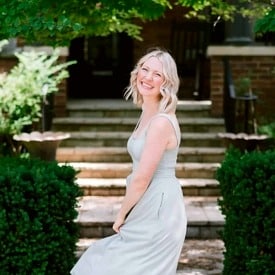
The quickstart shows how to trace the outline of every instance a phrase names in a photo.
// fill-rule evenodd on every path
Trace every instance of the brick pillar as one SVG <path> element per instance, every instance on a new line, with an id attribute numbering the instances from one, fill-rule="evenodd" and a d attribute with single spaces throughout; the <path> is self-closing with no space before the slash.
<path id="1" fill-rule="evenodd" d="M 59 88 L 59 90 L 56 94 L 55 92 L 54 103 L 54 116 L 57 117 L 63 117 L 67 116 L 67 111 L 66 107 L 67 103 L 67 79 L 65 79 L 60 83 Z M 59 60 L 63 63 L 67 61 L 67 55 L 64 54 L 60 56 Z"/>
<path id="2" fill-rule="evenodd" d="M 223 65 L 222 60 L 223 56 L 228 56 L 231 66 L 233 81 L 235 84 L 239 77 L 250 76 L 252 83 L 252 92 L 258 96 L 257 105 L 257 117 L 269 117 L 273 115 L 275 103 L 275 73 L 271 73 L 275 68 L 275 47 L 271 46 L 209 46 L 207 53 L 210 59 L 211 64 L 210 83 L 210 92 L 211 90 L 210 98 L 212 102 L 212 108 L 211 112 L 213 116 L 223 116 Z"/>
<path id="3" fill-rule="evenodd" d="M 211 112 L 212 116 L 221 117 L 223 113 L 223 66 L 221 58 L 213 56 L 210 60 L 210 99 L 212 103 L 212 105 Z"/>

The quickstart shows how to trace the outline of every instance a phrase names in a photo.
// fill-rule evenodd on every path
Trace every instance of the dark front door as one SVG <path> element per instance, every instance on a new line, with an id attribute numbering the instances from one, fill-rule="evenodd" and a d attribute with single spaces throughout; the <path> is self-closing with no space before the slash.
<path id="1" fill-rule="evenodd" d="M 80 38 L 74 39 L 71 43 L 69 53 L 69 60 L 77 60 L 77 64 L 70 66 L 69 70 L 70 76 L 68 80 L 68 92 L 69 98 L 122 98 L 125 88 L 129 82 L 130 72 L 133 66 L 133 54 L 132 39 L 125 34 L 114 34 L 106 37 L 100 37 Z"/>
<path id="2" fill-rule="evenodd" d="M 171 47 L 172 54 L 174 55 L 178 68 L 178 72 L 181 80 L 181 84 L 179 92 L 179 97 L 183 99 L 190 99 L 194 98 L 201 99 L 205 99 L 209 98 L 209 88 L 206 81 L 210 77 L 205 73 L 209 71 L 209 63 L 206 57 L 206 50 L 209 43 L 210 36 L 209 33 L 210 28 L 208 23 L 195 21 L 196 22 L 185 21 L 183 22 L 174 22 L 172 26 Z"/>

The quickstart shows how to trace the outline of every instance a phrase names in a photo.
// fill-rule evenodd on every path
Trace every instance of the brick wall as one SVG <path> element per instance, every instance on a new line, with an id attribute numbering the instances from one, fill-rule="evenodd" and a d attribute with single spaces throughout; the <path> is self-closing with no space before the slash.
<path id="1" fill-rule="evenodd" d="M 171 27 L 174 21 L 180 22 L 185 21 L 184 15 L 187 9 L 181 6 L 173 7 L 173 10 L 168 10 L 163 17 L 157 20 L 149 21 L 145 23 L 139 23 L 142 27 L 141 36 L 143 40 L 134 40 L 134 61 L 137 61 L 144 53 L 148 48 L 153 47 L 159 46 L 168 50 L 170 50 L 171 44 L 171 32 L 172 28 Z"/>
<path id="2" fill-rule="evenodd" d="M 142 41 L 134 40 L 133 54 L 135 62 L 144 54 L 146 50 L 152 47 L 160 47 L 168 50 L 175 58 L 177 53 L 173 52 L 173 48 L 176 45 L 172 45 L 172 40 L 173 24 L 176 23 L 192 22 L 184 17 L 187 11 L 187 8 L 177 6 L 172 9 L 167 11 L 164 16 L 155 21 L 149 21 L 145 23 L 139 23 L 142 27 L 141 35 L 143 39 Z M 195 77 L 191 74 L 189 75 L 180 75 L 180 86 L 178 94 L 179 99 L 185 100 L 190 99 L 194 99 L 193 95 L 195 84 Z M 209 78 L 208 74 L 209 70 L 209 60 L 207 59 L 202 62 L 201 66 L 203 67 L 204 73 L 201 73 L 200 85 L 204 88 L 200 90 L 201 96 L 203 98 L 209 97 Z M 194 20 L 195 22 L 198 20 Z M 176 57 L 175 59 L 177 63 Z"/>
<path id="3" fill-rule="evenodd" d="M 256 113 L 258 118 L 261 118 L 262 116 L 269 117 L 274 114 L 275 100 L 275 74 L 271 72 L 275 67 L 275 47 L 257 47 L 253 46 L 249 47 L 240 47 L 240 50 L 236 47 L 216 46 L 208 48 L 208 53 L 210 56 L 211 70 L 210 83 L 211 89 L 212 111 L 213 116 L 223 116 L 223 69 L 222 56 L 227 56 L 230 61 L 232 73 L 232 77 L 235 85 L 239 78 L 247 76 L 250 76 L 252 85 L 252 92 L 258 96 L 258 99 L 256 105 Z"/>

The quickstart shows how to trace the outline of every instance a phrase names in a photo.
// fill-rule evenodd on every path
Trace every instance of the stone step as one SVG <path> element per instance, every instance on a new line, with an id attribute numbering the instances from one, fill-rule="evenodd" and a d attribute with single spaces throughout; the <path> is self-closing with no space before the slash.
<path id="1" fill-rule="evenodd" d="M 119 131 L 121 132 L 113 131 L 102 132 L 86 131 L 77 131 L 73 132 L 70 132 L 70 138 L 62 141 L 61 145 L 64 147 L 100 147 L 126 147 L 127 141 L 131 134 L 131 132 Z M 188 147 L 218 147 L 223 148 L 223 141 L 219 138 L 217 133 L 192 133 L 188 132 L 181 134 L 181 146 Z"/>
<path id="2" fill-rule="evenodd" d="M 56 157 L 59 162 L 113 162 L 130 162 L 131 158 L 126 148 L 127 147 L 59 147 L 57 151 Z M 178 157 L 178 162 L 221 162 L 224 157 L 225 149 L 216 147 L 209 148 L 205 147 L 180 147 Z"/>
<path id="3" fill-rule="evenodd" d="M 131 173 L 132 165 L 131 163 L 120 163 L 108 162 L 102 163 L 80 162 L 67 162 L 68 165 L 70 165 L 79 172 L 78 175 L 79 178 L 125 178 Z M 217 169 L 220 165 L 219 163 L 178 163 L 176 167 L 176 176 L 179 178 L 200 178 L 211 179 L 215 178 L 215 174 Z"/>
<path id="4" fill-rule="evenodd" d="M 73 117 L 132 117 L 137 118 L 140 114 L 140 109 L 133 105 L 132 101 L 118 100 L 114 99 L 110 100 L 90 100 L 85 99 L 81 100 L 69 100 L 67 104 L 67 108 L 68 116 Z M 211 101 L 179 101 L 177 107 L 177 117 L 209 117 L 210 115 Z"/>
<path id="5" fill-rule="evenodd" d="M 224 256 L 223 254 L 225 249 L 223 241 L 219 239 L 204 240 L 198 239 L 186 239 L 184 243 L 178 265 L 177 271 L 177 275 L 204 275 L 209 274 L 214 275 L 218 275 L 222 274 Z M 77 243 L 77 251 L 76 255 L 78 259 L 88 247 L 98 240 L 94 238 L 82 238 Z"/>
<path id="6" fill-rule="evenodd" d="M 79 226 L 80 232 L 80 238 L 102 238 L 114 234 L 112 228 L 113 222 L 119 209 L 123 196 L 84 196 L 79 200 L 79 204 L 77 209 L 78 215 L 76 222 Z M 207 239 L 215 239 L 220 238 L 219 230 L 222 230 L 224 223 L 224 218 L 217 204 L 218 197 L 192 197 L 186 196 L 185 201 L 188 225 L 186 238 Z"/>
<path id="7" fill-rule="evenodd" d="M 77 178 L 77 182 L 83 192 L 83 196 L 121 196 L 125 195 L 125 189 L 126 185 L 125 178 L 112 178 L 108 179 L 104 178 Z M 193 179 L 179 179 L 182 187 L 183 194 L 186 196 L 219 196 L 220 194 L 219 185 L 216 179 L 205 179 L 195 178 Z"/>
<path id="8" fill-rule="evenodd" d="M 100 118 L 96 117 L 65 117 L 63 118 L 54 118 L 53 123 L 53 130 L 58 131 L 89 131 L 93 132 L 112 131 L 126 131 L 130 132 L 134 129 L 137 122 L 137 118 L 119 117 L 104 117 Z M 220 118 L 210 118 L 206 117 L 198 118 L 192 118 L 189 117 L 185 118 L 178 118 L 181 130 L 183 133 L 190 132 L 205 132 L 203 133 L 212 132 L 224 132 L 224 120 Z"/>

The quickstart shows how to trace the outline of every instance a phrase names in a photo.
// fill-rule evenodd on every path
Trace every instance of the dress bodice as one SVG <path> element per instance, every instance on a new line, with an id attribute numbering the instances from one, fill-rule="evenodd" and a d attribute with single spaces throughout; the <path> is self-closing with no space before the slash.
<path id="1" fill-rule="evenodd" d="M 181 138 L 179 126 L 177 120 L 169 115 L 160 113 L 156 116 L 165 116 L 170 122 L 173 126 L 175 133 L 177 137 L 178 143 L 177 147 L 170 149 L 165 150 L 163 155 L 155 172 L 155 176 L 157 175 L 164 176 L 168 176 L 175 175 L 175 169 L 176 165 L 179 146 Z M 147 131 L 150 126 L 150 122 L 146 128 L 141 134 L 136 137 L 132 134 L 127 143 L 127 148 L 133 162 L 133 171 L 139 163 L 145 142 Z"/>

